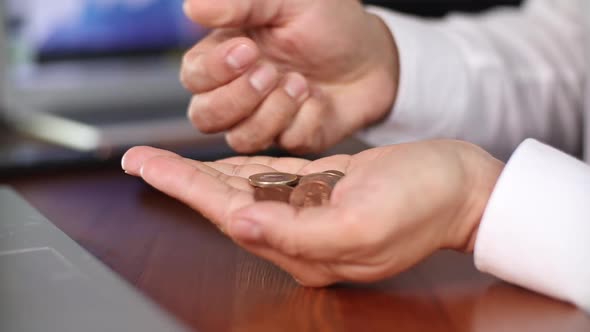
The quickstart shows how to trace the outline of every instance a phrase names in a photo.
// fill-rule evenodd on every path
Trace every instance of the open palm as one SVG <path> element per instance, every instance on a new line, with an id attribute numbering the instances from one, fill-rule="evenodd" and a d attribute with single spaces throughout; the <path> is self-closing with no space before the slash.
<path id="1" fill-rule="evenodd" d="M 477 162 L 499 174 L 502 165 L 482 151 L 464 143 L 441 141 L 387 147 L 368 150 L 353 156 L 338 155 L 313 161 L 293 158 L 237 157 L 214 162 L 202 162 L 185 159 L 170 152 L 146 147 L 133 148 L 124 156 L 123 167 L 130 174 L 140 176 L 151 185 L 167 194 L 180 200 L 208 218 L 237 243 L 250 251 L 275 263 L 290 273 L 305 286 L 323 286 L 339 281 L 372 281 L 396 274 L 415 264 L 439 248 L 467 249 L 468 243 L 485 205 L 473 195 L 470 186 L 482 186 L 481 181 L 471 181 L 464 161 Z M 278 171 L 305 175 L 329 169 L 339 170 L 347 174 L 334 189 L 330 203 L 326 206 L 298 210 L 289 205 L 275 202 L 255 202 L 248 177 L 256 173 Z M 486 184 L 491 192 L 495 178 Z"/>

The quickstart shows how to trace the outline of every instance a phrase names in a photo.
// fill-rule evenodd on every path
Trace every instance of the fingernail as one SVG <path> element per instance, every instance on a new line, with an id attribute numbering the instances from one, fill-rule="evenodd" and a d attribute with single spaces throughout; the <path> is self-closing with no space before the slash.
<path id="1" fill-rule="evenodd" d="M 239 240 L 249 242 L 259 242 L 262 238 L 262 232 L 259 225 L 251 221 L 243 219 L 238 219 L 232 224 L 231 231 L 232 236 Z"/>
<path id="2" fill-rule="evenodd" d="M 139 169 L 139 172 L 138 173 L 140 177 L 143 177 L 143 174 L 144 168 L 142 164 Z"/>
<path id="3" fill-rule="evenodd" d="M 126 159 L 127 153 L 126 155 L 125 153 L 121 159 L 121 168 L 127 173 L 126 163 Z"/>
<path id="4" fill-rule="evenodd" d="M 126 157 L 127 157 L 127 154 L 126 154 L 122 157 L 121 162 L 121 166 L 124 172 L 128 175 L 134 176 L 137 174 L 133 173 L 135 171 L 133 165 L 129 165 L 129 164 Z"/>
<path id="5" fill-rule="evenodd" d="M 225 134 L 225 140 L 228 145 L 232 147 L 236 145 L 234 145 L 235 141 L 235 133 L 232 131 L 230 131 Z"/>
<path id="6" fill-rule="evenodd" d="M 287 80 L 284 87 L 286 93 L 291 97 L 296 100 L 298 100 L 306 93 L 308 89 L 306 79 L 300 75 L 290 75 Z"/>
<path id="7" fill-rule="evenodd" d="M 277 78 L 278 74 L 274 67 L 269 64 L 264 64 L 256 70 L 250 77 L 250 83 L 255 89 L 261 93 L 271 89 L 275 83 Z"/>
<path id="8" fill-rule="evenodd" d="M 236 70 L 242 69 L 255 61 L 257 55 L 256 52 L 253 48 L 249 46 L 244 44 L 240 44 L 231 50 L 226 57 L 226 61 L 230 67 Z"/>
<path id="9" fill-rule="evenodd" d="M 195 106 L 193 105 L 196 105 L 198 101 L 200 95 L 196 94 L 192 96 L 189 102 L 188 110 L 186 114 L 187 114 L 187 118 L 192 121 L 195 111 Z"/>

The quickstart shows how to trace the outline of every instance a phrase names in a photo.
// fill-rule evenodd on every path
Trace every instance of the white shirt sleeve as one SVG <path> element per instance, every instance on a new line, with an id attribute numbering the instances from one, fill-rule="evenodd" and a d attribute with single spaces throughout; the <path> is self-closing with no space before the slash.
<path id="1" fill-rule="evenodd" d="M 487 206 L 477 234 L 475 246 L 475 261 L 477 268 L 510 282 L 577 305 L 590 313 L 590 167 L 582 162 L 555 149 L 531 139 L 521 144 L 509 161 L 499 180 Z"/>
<path id="2" fill-rule="evenodd" d="M 588 64 L 585 47 L 585 18 L 582 14 L 585 0 L 531 0 L 521 9 L 499 9 L 480 15 L 453 15 L 441 20 L 430 20 L 407 16 L 375 7 L 368 8 L 383 19 L 389 27 L 398 45 L 400 60 L 400 78 L 398 96 L 390 116 L 381 123 L 359 134 L 360 138 L 371 145 L 383 145 L 430 138 L 458 138 L 476 143 L 501 159 L 507 159 L 516 146 L 526 138 L 536 138 L 572 154 L 581 153 L 584 85 Z"/>

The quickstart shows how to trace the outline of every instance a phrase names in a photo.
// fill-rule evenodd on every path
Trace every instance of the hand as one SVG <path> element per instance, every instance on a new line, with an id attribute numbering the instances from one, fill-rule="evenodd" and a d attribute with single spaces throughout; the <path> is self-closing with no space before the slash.
<path id="1" fill-rule="evenodd" d="M 203 25 L 216 29 L 184 56 L 180 80 L 195 95 L 189 108 L 189 117 L 197 128 L 206 133 L 228 130 L 226 138 L 230 146 L 242 153 L 249 153 L 265 149 L 274 142 L 294 153 L 318 152 L 334 144 L 358 130 L 381 119 L 391 110 L 397 90 L 398 70 L 397 50 L 389 30 L 381 20 L 374 15 L 366 13 L 358 0 L 300 0 L 296 1 L 272 0 L 185 0 L 185 11 L 189 17 Z"/>
<path id="2" fill-rule="evenodd" d="M 455 141 L 432 141 L 371 149 L 355 155 L 338 155 L 311 162 L 303 159 L 258 157 L 239 157 L 208 163 L 184 159 L 170 152 L 146 147 L 133 148 L 124 156 L 123 167 L 129 174 L 143 177 L 147 183 L 187 204 L 207 217 L 236 242 L 248 250 L 275 263 L 290 273 L 301 283 L 308 286 L 323 286 L 339 281 L 373 281 L 396 274 L 410 267 L 440 248 L 452 248 L 469 252 L 473 250 L 474 235 L 491 192 L 504 165 L 479 148 L 469 144 Z M 251 174 L 272 171 L 306 174 L 324 171 L 331 169 L 341 170 L 347 175 L 335 186 L 329 206 L 298 210 L 286 204 L 271 202 L 254 202 L 253 191 L 247 179 Z"/>

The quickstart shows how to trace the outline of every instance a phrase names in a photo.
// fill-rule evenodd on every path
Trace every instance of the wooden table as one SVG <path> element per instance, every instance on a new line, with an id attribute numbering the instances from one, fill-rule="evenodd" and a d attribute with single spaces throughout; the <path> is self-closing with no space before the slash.
<path id="1" fill-rule="evenodd" d="M 0 182 L 11 184 L 29 201 L 65 232 L 116 272 L 183 322 L 199 331 L 505 331 L 561 331 L 590 331 L 590 317 L 571 306 L 502 282 L 475 271 L 471 257 L 451 252 L 441 252 L 420 265 L 401 275 L 378 283 L 366 285 L 343 285 L 322 289 L 308 289 L 300 287 L 285 273 L 272 265 L 245 252 L 229 241 L 196 212 L 152 189 L 139 180 L 126 175 L 114 165 L 98 169 L 57 171 L 0 178 Z"/>

